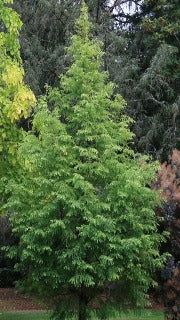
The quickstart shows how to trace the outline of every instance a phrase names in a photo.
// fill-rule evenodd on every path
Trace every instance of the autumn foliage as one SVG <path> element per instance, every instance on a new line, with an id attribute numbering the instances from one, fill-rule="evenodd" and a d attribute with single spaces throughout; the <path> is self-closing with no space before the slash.
<path id="1" fill-rule="evenodd" d="M 161 170 L 159 174 L 158 181 L 159 188 L 163 190 L 163 196 L 165 196 L 166 197 L 168 201 L 175 201 L 178 206 L 180 205 L 180 151 L 176 149 L 174 149 L 172 156 L 170 159 L 170 163 L 166 162 L 161 165 Z"/>
<path id="2" fill-rule="evenodd" d="M 161 286 L 161 293 L 163 296 L 163 301 L 165 305 L 166 311 L 166 319 L 171 320 L 178 320 L 180 316 L 180 262 L 180 221 L 180 150 L 174 149 L 171 157 L 169 161 L 162 164 L 161 169 L 159 173 L 158 180 L 156 187 L 162 190 L 162 196 L 168 200 L 164 204 L 163 208 L 159 213 L 164 216 L 163 227 L 166 230 L 171 234 L 165 248 L 163 250 L 169 251 L 172 256 L 168 261 L 163 271 L 162 269 L 160 282 Z"/>

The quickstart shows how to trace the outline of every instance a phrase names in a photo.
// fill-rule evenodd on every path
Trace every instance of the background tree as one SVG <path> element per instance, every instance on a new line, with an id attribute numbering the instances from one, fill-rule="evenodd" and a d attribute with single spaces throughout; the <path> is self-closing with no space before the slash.
<path id="1" fill-rule="evenodd" d="M 33 129 L 26 136 L 19 149 L 19 158 L 22 168 L 22 175 L 8 183 L 8 190 L 12 194 L 7 206 L 13 213 L 12 220 L 14 233 L 20 237 L 19 248 L 11 248 L 9 256 L 18 256 L 20 260 L 18 267 L 25 275 L 24 284 L 28 290 L 34 290 L 44 296 L 56 298 L 56 310 L 53 316 L 58 319 L 68 319 L 75 313 L 79 320 L 89 319 L 93 301 L 98 306 L 97 315 L 104 319 L 116 308 L 127 307 L 127 303 L 135 307 L 144 306 L 148 287 L 154 284 L 151 274 L 161 266 L 166 256 L 159 256 L 158 248 L 164 237 L 157 234 L 157 220 L 153 209 L 159 202 L 158 193 L 148 188 L 157 168 L 156 164 L 147 163 L 145 158 L 135 154 L 130 147 L 133 135 L 128 127 L 132 120 L 123 114 L 125 103 L 121 96 L 113 94 L 114 86 L 108 79 L 107 73 L 101 71 L 103 63 L 101 45 L 90 33 L 91 24 L 88 20 L 87 7 L 83 6 L 81 15 L 76 24 L 77 34 L 73 36 L 68 52 L 72 55 L 73 63 L 65 75 L 61 77 L 61 89 L 49 89 L 47 97 L 41 99 L 34 116 Z"/>
<path id="2" fill-rule="evenodd" d="M 35 98 L 31 90 L 24 84 L 23 79 L 24 73 L 20 56 L 20 48 L 18 38 L 22 23 L 17 13 L 6 4 L 12 3 L 12 1 L 4 0 L 0 0 L 0 214 L 4 214 L 7 213 L 2 210 L 2 205 L 8 198 L 4 182 L 5 179 L 10 179 L 18 171 L 16 159 L 16 152 L 18 144 L 22 138 L 22 131 L 20 127 L 20 119 L 28 116 L 35 102 Z M 9 236 L 10 228 L 7 217 L 0 218 L 0 239 L 1 245 L 6 245 L 10 238 L 10 243 L 12 242 L 13 236 Z M 13 271 L 9 272 L 9 277 L 6 276 L 7 270 L 12 263 L 11 263 L 4 258 L 4 253 L 0 252 L 1 277 L 0 282 L 4 287 L 5 283 L 5 279 L 9 278 L 8 285 L 12 281 L 10 281 Z"/>
<path id="3" fill-rule="evenodd" d="M 44 87 L 46 83 L 53 85 L 57 85 L 59 81 L 59 75 L 63 72 L 65 67 L 69 64 L 69 60 L 65 55 L 64 49 L 67 45 L 70 33 L 73 28 L 73 24 L 74 20 L 77 16 L 77 8 L 79 8 L 78 1 L 77 3 L 71 0 L 66 1 L 50 0 L 42 0 L 32 1 L 22 0 L 18 1 L 14 0 L 14 9 L 21 15 L 24 25 L 21 34 L 21 54 L 23 61 L 26 75 L 25 76 L 26 81 L 32 88 L 35 93 L 39 95 L 45 92 Z"/>
<path id="4" fill-rule="evenodd" d="M 164 304 L 166 312 L 166 319 L 171 320 L 178 320 L 180 316 L 180 298 L 179 294 L 180 290 L 180 238 L 179 234 L 180 228 L 180 185 L 179 181 L 180 173 L 180 151 L 174 148 L 172 156 L 169 160 L 161 165 L 161 169 L 158 175 L 158 181 L 155 185 L 156 189 L 157 187 L 163 191 L 162 196 L 166 198 L 168 202 L 164 202 L 163 208 L 157 213 L 165 218 L 161 224 L 161 228 L 169 232 L 170 236 L 168 239 L 167 243 L 163 245 L 162 250 L 170 252 L 172 256 L 168 260 L 166 265 L 159 275 L 159 296 L 162 300 Z"/>
<path id="5" fill-rule="evenodd" d="M 59 85 L 59 77 L 69 65 L 70 61 L 65 51 L 65 49 L 69 44 L 70 35 L 73 31 L 74 22 L 79 13 L 80 5 L 80 1 L 68 0 L 38 0 L 34 1 L 22 0 L 14 0 L 14 9 L 20 14 L 24 23 L 20 38 L 21 46 L 21 53 L 24 65 L 26 81 L 32 87 L 34 92 L 38 95 L 45 92 L 44 85 L 47 83 L 53 86 Z M 115 2 L 104 0 L 88 0 L 86 2 L 89 8 L 90 17 L 95 26 L 94 33 L 100 37 L 104 42 L 105 46 L 104 51 L 108 53 L 108 47 L 113 45 L 112 40 L 115 35 L 115 23 L 119 26 L 125 22 L 124 4 L 138 3 L 140 1 L 113 1 Z M 127 20 L 130 19 L 130 15 L 127 14 Z"/>
<path id="6" fill-rule="evenodd" d="M 0 35 L 0 106 L 1 110 L 0 115 L 0 165 L 1 174 L 6 171 L 3 167 L 8 166 L 8 161 L 11 157 L 12 162 L 19 137 L 20 131 L 17 126 L 17 122 L 20 118 L 28 116 L 32 107 L 35 102 L 35 97 L 28 87 L 23 82 L 23 76 L 24 72 L 21 63 L 19 48 L 19 43 L 17 38 L 22 24 L 17 13 L 14 12 L 12 8 L 7 7 L 5 3 L 12 3 L 12 1 L 4 1 L 0 0 L 0 7 L 1 30 Z"/>
<path id="7" fill-rule="evenodd" d="M 180 29 L 179 22 L 180 15 L 179 4 L 177 0 L 173 1 L 163 0 L 145 0 L 143 3 L 143 10 L 145 17 L 143 21 L 143 25 L 146 32 L 154 43 L 157 48 L 160 43 L 166 43 L 172 46 L 178 47 L 179 39 L 179 33 Z"/>
<path id="8" fill-rule="evenodd" d="M 143 105 L 142 119 L 145 124 L 146 130 L 140 132 L 140 144 L 142 140 L 142 147 L 146 147 L 147 151 L 160 156 L 163 161 L 170 155 L 174 147 L 179 148 L 179 129 L 180 125 L 179 104 L 179 72 L 178 68 L 179 60 L 178 54 L 179 42 L 179 27 L 178 22 L 180 13 L 177 1 L 150 1 L 148 0 L 143 2 L 142 11 L 144 15 L 142 22 L 142 30 L 144 33 L 142 40 L 142 48 L 145 54 L 141 57 L 143 58 L 142 67 L 146 69 L 140 77 L 140 81 L 137 87 L 136 93 L 140 98 Z"/>
<path id="9" fill-rule="evenodd" d="M 178 67 L 179 62 L 178 53 L 179 42 L 178 37 L 178 6 L 177 2 L 163 1 L 141 1 L 141 5 L 138 12 L 132 15 L 131 21 L 121 33 L 121 38 L 124 45 L 124 50 L 116 45 L 111 49 L 116 51 L 115 68 L 112 63 L 110 74 L 114 76 L 115 81 L 118 85 L 118 90 L 127 101 L 128 107 L 128 113 L 132 116 L 135 121 L 133 129 L 136 135 L 135 147 L 140 151 L 144 153 L 149 153 L 163 161 L 171 154 L 171 150 L 175 147 L 179 148 L 179 129 L 180 125 L 179 118 L 179 94 L 178 90 L 179 84 L 179 71 Z M 113 63 L 114 56 L 113 53 L 110 55 Z M 173 33 L 170 32 L 170 26 L 173 26 Z M 121 25 L 119 25 L 118 31 L 120 35 Z M 163 27 L 163 22 L 167 25 Z"/>

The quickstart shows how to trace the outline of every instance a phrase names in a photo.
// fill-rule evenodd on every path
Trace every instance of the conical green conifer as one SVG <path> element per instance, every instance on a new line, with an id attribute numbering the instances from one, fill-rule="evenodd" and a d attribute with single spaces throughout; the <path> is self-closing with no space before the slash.
<path id="1" fill-rule="evenodd" d="M 96 315 L 105 320 L 114 309 L 130 306 L 136 307 L 143 306 L 148 288 L 153 284 L 152 275 L 153 271 L 161 266 L 164 258 L 158 253 L 158 247 L 163 237 L 157 234 L 157 223 L 154 211 L 155 205 L 159 202 L 157 193 L 149 188 L 156 171 L 156 165 L 147 163 L 140 155 L 134 154 L 130 147 L 132 135 L 128 127 L 131 120 L 122 114 L 125 103 L 121 96 L 113 96 L 114 85 L 108 81 L 108 74 L 102 71 L 102 58 L 101 43 L 92 38 L 90 31 L 91 25 L 88 20 L 87 8 L 83 4 L 80 17 L 76 24 L 77 33 L 72 37 L 72 44 L 68 50 L 73 58 L 72 66 L 61 79 L 61 89 L 49 90 L 48 96 L 40 101 L 33 123 L 33 131 L 27 135 L 19 150 L 19 158 L 24 169 L 21 179 L 9 183 L 9 191 L 13 193 L 7 207 L 15 212 L 12 221 L 15 233 L 21 238 L 18 248 L 10 250 L 10 255 L 18 255 L 20 260 L 19 267 L 26 274 L 25 283 L 28 290 L 33 290 L 56 300 L 57 306 L 54 316 L 57 319 L 69 319 L 74 313 L 79 320 L 91 319 L 90 311 L 96 306 Z M 46 107 L 50 103 L 51 111 Z"/>

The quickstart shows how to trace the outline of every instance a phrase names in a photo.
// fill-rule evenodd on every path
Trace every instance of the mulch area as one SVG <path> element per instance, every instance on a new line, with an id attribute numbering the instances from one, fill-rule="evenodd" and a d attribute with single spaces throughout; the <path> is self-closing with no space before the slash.
<path id="1" fill-rule="evenodd" d="M 12 288 L 2 289 L 1 287 L 0 292 L 0 311 L 41 311 L 46 310 L 48 309 L 28 295 L 20 293 L 16 289 Z M 163 310 L 163 306 L 162 303 L 154 301 L 151 298 L 151 301 L 152 305 L 150 309 L 155 311 L 156 310 Z"/>
<path id="2" fill-rule="evenodd" d="M 148 309 L 155 311 L 164 311 L 164 306 L 162 301 L 155 300 L 152 298 L 150 298 L 151 305 Z"/>
<path id="3" fill-rule="evenodd" d="M 18 292 L 16 289 L 12 288 L 9 288 L 5 289 L 0 289 L 0 311 L 37 311 L 46 310 L 46 308 L 29 296 Z"/>

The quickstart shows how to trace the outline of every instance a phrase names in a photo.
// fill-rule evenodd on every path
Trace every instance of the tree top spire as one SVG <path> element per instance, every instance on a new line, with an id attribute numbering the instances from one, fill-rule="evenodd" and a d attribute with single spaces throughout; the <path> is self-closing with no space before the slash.
<path id="1" fill-rule="evenodd" d="M 82 0 L 81 11 L 81 13 L 79 18 L 76 23 L 76 31 L 78 35 L 85 39 L 87 39 L 89 37 L 90 31 L 91 30 L 93 26 L 91 22 L 89 21 L 88 14 L 88 9 L 87 5 L 86 5 L 84 0 Z"/>

